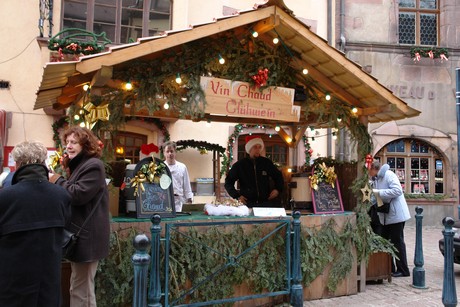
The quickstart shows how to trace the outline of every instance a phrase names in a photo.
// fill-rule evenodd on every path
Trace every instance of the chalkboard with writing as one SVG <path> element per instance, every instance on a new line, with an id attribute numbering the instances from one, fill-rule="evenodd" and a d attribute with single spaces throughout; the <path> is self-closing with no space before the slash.
<path id="1" fill-rule="evenodd" d="M 142 189 L 139 185 L 137 192 L 136 201 L 136 214 L 137 218 L 149 218 L 155 214 L 157 214 L 163 217 L 176 217 L 174 198 L 174 193 L 171 174 L 168 167 L 162 160 L 155 158 L 155 167 L 158 167 L 162 169 L 162 174 L 155 173 L 156 179 L 151 183 L 147 181 L 142 182 Z M 148 157 L 141 160 L 136 166 L 134 171 L 134 175 L 138 175 L 140 170 L 145 170 L 145 164 L 149 164 L 153 161 L 152 157 Z M 162 181 L 158 178 L 162 176 Z"/>
<path id="2" fill-rule="evenodd" d="M 343 212 L 343 205 L 340 192 L 339 184 L 337 180 L 333 188 L 329 183 L 322 182 L 318 183 L 318 189 L 311 189 L 312 192 L 313 210 L 315 214 L 338 213 Z"/>

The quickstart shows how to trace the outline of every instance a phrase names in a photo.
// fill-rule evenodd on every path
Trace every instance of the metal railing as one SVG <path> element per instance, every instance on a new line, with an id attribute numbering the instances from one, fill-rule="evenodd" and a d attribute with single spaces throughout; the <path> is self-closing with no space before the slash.
<path id="1" fill-rule="evenodd" d="M 240 220 L 223 221 L 179 222 L 170 221 L 165 223 L 165 238 L 161 240 L 161 219 L 159 215 L 152 216 L 151 239 L 151 258 L 146 253 L 149 239 L 144 235 L 138 235 L 134 240 L 134 245 L 136 252 L 133 257 L 134 271 L 134 294 L 133 307 L 156 306 L 174 306 L 203 306 L 230 303 L 239 301 L 286 295 L 290 295 L 291 306 L 303 306 L 303 287 L 301 283 L 300 250 L 300 213 L 296 212 L 291 218 Z M 189 302 L 192 294 L 203 287 L 213 284 L 213 280 L 223 274 L 229 274 L 230 268 L 241 268 L 248 271 L 253 269 L 245 264 L 244 257 L 253 256 L 263 244 L 275 236 L 284 235 L 284 259 L 285 281 L 284 285 L 277 285 L 276 291 L 251 294 L 204 301 Z M 170 297 L 169 275 L 171 240 L 179 237 L 184 240 L 189 240 L 199 248 L 204 250 L 220 260 L 220 264 L 212 269 L 209 275 L 190 280 L 190 287 L 182 290 L 177 297 Z M 194 227 L 213 227 L 245 225 L 263 225 L 270 224 L 274 226 L 261 236 L 256 242 L 237 251 L 233 252 L 219 250 L 210 246 L 206 242 L 202 242 L 181 229 L 190 229 Z M 164 262 L 160 262 L 161 241 L 164 241 Z M 149 290 L 146 286 L 147 282 L 148 264 L 151 259 L 150 268 Z M 160 278 L 163 271 L 164 279 Z"/>

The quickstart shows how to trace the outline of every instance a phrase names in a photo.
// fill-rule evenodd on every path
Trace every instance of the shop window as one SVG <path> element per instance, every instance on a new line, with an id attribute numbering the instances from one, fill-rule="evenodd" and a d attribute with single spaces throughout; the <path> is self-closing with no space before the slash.
<path id="1" fill-rule="evenodd" d="M 147 136 L 145 135 L 127 132 L 119 132 L 114 139 L 115 152 L 116 160 L 124 160 L 129 161 L 129 163 L 135 164 L 139 162 L 139 157 L 140 149 L 142 144 L 147 144 Z"/>
<path id="2" fill-rule="evenodd" d="M 404 44 L 416 45 L 437 46 L 438 42 L 439 14 L 439 1 L 435 0 L 399 0 L 399 43 Z"/>
<path id="3" fill-rule="evenodd" d="M 265 135 L 261 135 L 264 142 L 265 148 L 265 156 L 271 160 L 280 167 L 285 167 L 288 163 L 288 147 L 284 141 L 283 141 L 279 135 Z M 238 159 L 248 156 L 245 150 L 245 139 L 247 135 L 240 135 L 238 139 Z"/>
<path id="4" fill-rule="evenodd" d="M 412 139 L 402 139 L 390 143 L 380 150 L 376 156 L 383 163 L 387 163 L 392 171 L 396 174 L 400 181 L 405 193 L 420 194 L 444 194 L 444 163 L 441 154 L 433 147 L 423 141 Z"/>
<path id="5" fill-rule="evenodd" d="M 129 43 L 136 40 L 141 37 L 153 36 L 159 33 L 170 29 L 171 5 L 170 0 L 63 0 L 63 21 L 62 30 L 69 28 L 77 28 L 87 30 L 99 34 L 104 31 L 108 38 L 115 44 Z"/>

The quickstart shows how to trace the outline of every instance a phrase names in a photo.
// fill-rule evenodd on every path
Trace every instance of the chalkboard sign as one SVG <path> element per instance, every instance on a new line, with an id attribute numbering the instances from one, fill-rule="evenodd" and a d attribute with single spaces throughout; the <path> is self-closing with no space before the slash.
<path id="1" fill-rule="evenodd" d="M 144 189 L 138 186 L 136 198 L 136 212 L 137 218 L 149 218 L 156 213 L 162 217 L 176 217 L 174 198 L 174 193 L 171 174 L 168 167 L 162 160 L 155 158 L 155 164 L 163 169 L 161 176 L 163 177 L 162 180 L 156 180 L 152 183 L 146 181 L 142 183 Z M 142 168 L 145 164 L 149 165 L 153 161 L 152 157 L 148 157 L 141 160 L 136 166 L 134 170 L 134 175 L 136 175 Z"/>
<path id="2" fill-rule="evenodd" d="M 326 182 L 320 182 L 317 189 L 311 189 L 312 193 L 313 206 L 313 210 L 315 214 L 338 213 L 343 212 L 343 207 L 338 180 L 336 180 L 334 187 Z"/>

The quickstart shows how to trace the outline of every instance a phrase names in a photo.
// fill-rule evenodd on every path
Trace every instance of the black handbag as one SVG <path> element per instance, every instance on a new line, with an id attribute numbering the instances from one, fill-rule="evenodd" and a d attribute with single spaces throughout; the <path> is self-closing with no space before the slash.
<path id="1" fill-rule="evenodd" d="M 62 254 L 63 258 L 67 259 L 68 258 L 72 256 L 75 250 L 76 245 L 78 240 L 78 235 L 66 229 L 64 229 L 63 234 L 63 239 Z"/>
<path id="2" fill-rule="evenodd" d="M 64 259 L 68 259 L 72 257 L 75 252 L 81 230 L 85 228 L 84 227 L 95 211 L 100 202 L 102 198 L 103 193 L 100 198 L 90 213 L 87 217 L 82 225 L 79 229 L 77 233 L 75 233 L 69 230 L 64 228 L 63 232 L 62 251 L 62 256 Z"/>
<path id="3" fill-rule="evenodd" d="M 390 209 L 390 206 L 391 202 L 386 203 L 384 202 L 382 206 L 376 206 L 377 210 L 377 212 L 384 213 L 389 213 Z"/>

